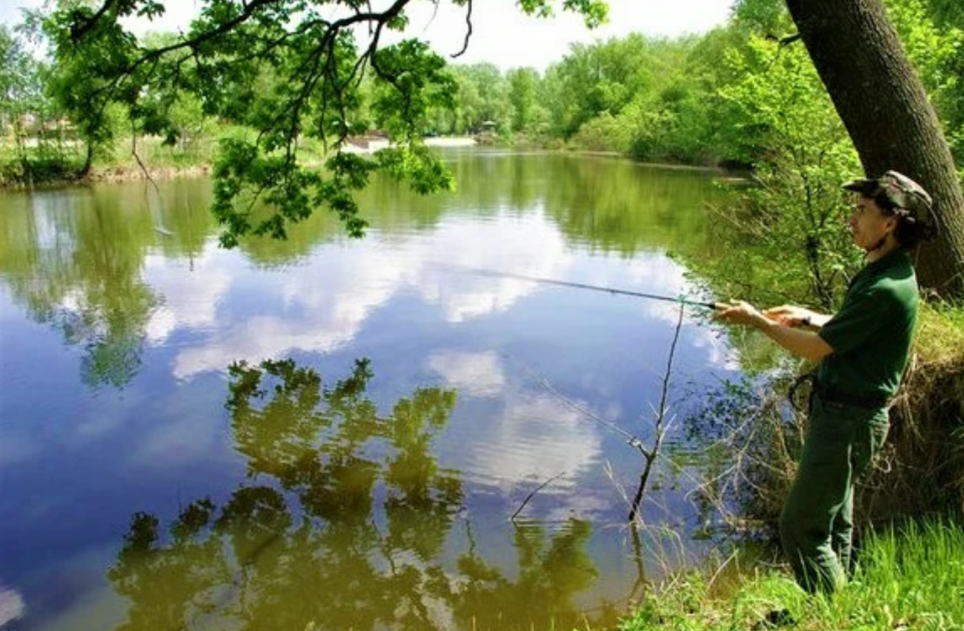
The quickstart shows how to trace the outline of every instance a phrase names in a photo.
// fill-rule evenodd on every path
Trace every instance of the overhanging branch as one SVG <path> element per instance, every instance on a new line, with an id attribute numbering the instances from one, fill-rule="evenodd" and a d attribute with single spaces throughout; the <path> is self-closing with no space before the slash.
<path id="1" fill-rule="evenodd" d="M 466 24 L 467 30 L 464 40 L 463 46 L 461 50 L 451 56 L 453 59 L 462 56 L 467 50 L 470 39 L 473 33 L 472 15 L 473 7 L 473 0 L 467 0 Z"/>

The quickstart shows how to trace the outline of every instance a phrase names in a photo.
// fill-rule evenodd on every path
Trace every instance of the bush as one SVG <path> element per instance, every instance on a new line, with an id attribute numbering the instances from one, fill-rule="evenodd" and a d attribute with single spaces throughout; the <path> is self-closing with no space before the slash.
<path id="1" fill-rule="evenodd" d="M 77 178 L 82 167 L 82 162 L 63 157 L 29 157 L 25 158 L 10 158 L 0 163 L 0 185 L 16 186 L 73 180 Z"/>
<path id="2" fill-rule="evenodd" d="M 572 140 L 572 144 L 580 148 L 592 151 L 610 151 L 624 153 L 629 152 L 630 142 L 633 131 L 623 117 L 614 117 L 607 112 L 582 125 Z"/>

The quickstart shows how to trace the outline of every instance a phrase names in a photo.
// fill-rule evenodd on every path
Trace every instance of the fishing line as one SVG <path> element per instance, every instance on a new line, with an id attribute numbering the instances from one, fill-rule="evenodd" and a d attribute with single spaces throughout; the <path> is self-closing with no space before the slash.
<path id="1" fill-rule="evenodd" d="M 475 268 L 469 268 L 445 264 L 435 264 L 436 267 L 482 276 L 522 280 L 547 285 L 552 285 L 603 292 L 615 295 L 623 295 L 635 297 L 676 303 L 682 305 L 699 307 L 714 310 L 718 308 L 720 303 L 689 300 L 684 298 L 630 290 L 552 279 L 499 271 Z"/>
<path id="2" fill-rule="evenodd" d="M 548 378 L 538 373 L 524 362 L 517 360 L 530 379 L 535 381 L 551 394 L 572 410 L 596 422 L 623 437 L 630 446 L 635 446 L 641 442 L 636 435 L 625 430 L 614 422 L 604 418 L 592 411 L 583 407 L 559 391 Z M 507 352 L 503 354 L 506 358 L 510 357 Z"/>

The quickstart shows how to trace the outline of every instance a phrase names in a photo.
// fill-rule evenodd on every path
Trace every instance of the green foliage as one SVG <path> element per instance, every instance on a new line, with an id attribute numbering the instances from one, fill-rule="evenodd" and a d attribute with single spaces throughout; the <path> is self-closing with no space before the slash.
<path id="1" fill-rule="evenodd" d="M 444 133 L 467 134 L 479 133 L 483 122 L 490 121 L 495 122 L 498 127 L 508 127 L 511 121 L 508 85 L 498 68 L 492 64 L 485 63 L 469 65 L 458 65 L 451 68 L 457 83 L 457 95 L 452 120 L 438 129 Z"/>
<path id="2" fill-rule="evenodd" d="M 887 0 L 888 14 L 934 105 L 937 110 L 956 160 L 960 165 L 964 160 L 964 78 L 964 14 L 956 20 L 946 18 L 940 7 L 932 8 L 923 0 Z"/>
<path id="3" fill-rule="evenodd" d="M 52 180 L 68 179 L 77 166 L 70 143 L 73 139 L 67 124 L 60 119 L 60 113 L 45 93 L 45 79 L 49 72 L 30 52 L 28 38 L 23 37 L 28 29 L 19 26 L 16 33 L 10 31 L 4 26 L 0 26 L 0 183 L 27 184 Z"/>
<path id="4" fill-rule="evenodd" d="M 93 153 L 98 148 L 106 146 L 116 135 L 116 126 L 112 115 L 110 93 L 116 92 L 116 102 L 134 105 L 140 93 L 135 80 L 119 83 L 112 83 L 111 77 L 122 76 L 136 54 L 136 40 L 116 23 L 100 22 L 90 32 L 82 45 L 75 45 L 72 30 L 76 16 L 89 14 L 91 10 L 81 5 L 73 9 L 68 2 L 66 8 L 52 14 L 43 21 L 43 28 L 56 52 L 47 81 L 47 89 L 54 101 L 69 115 L 72 122 Z M 144 114 L 149 118 L 153 111 L 145 109 Z"/>
<path id="5" fill-rule="evenodd" d="M 205 626 L 231 626 L 242 608 L 251 629 L 439 628 L 530 629 L 555 621 L 564 629 L 591 623 L 576 604 L 578 594 L 592 585 L 598 573 L 586 551 L 592 530 L 588 523 L 572 519 L 547 527 L 526 524 L 509 533 L 515 555 L 487 558 L 485 547 L 476 544 L 472 523 L 462 518 L 463 483 L 459 472 L 443 466 L 434 455 L 434 444 L 445 429 L 457 401 L 455 391 L 421 386 L 382 410 L 368 391 L 375 374 L 369 359 L 356 359 L 349 375 L 337 380 L 325 380 L 317 371 L 287 358 L 251 364 L 236 361 L 228 369 L 228 395 L 224 406 L 231 420 L 231 438 L 247 472 L 227 498 L 194 498 L 164 520 L 148 512 L 136 512 L 106 578 L 129 612 L 124 629 L 189 628 L 203 615 Z M 442 626 L 426 611 L 444 611 L 448 622 Z"/>
<path id="6" fill-rule="evenodd" d="M 859 252 L 851 246 L 846 221 L 849 214 L 839 185 L 860 172 L 856 154 L 802 46 L 784 46 L 753 36 L 745 53 L 732 51 L 726 61 L 741 79 L 719 91 L 727 103 L 736 128 L 745 132 L 743 155 L 755 165 L 754 186 L 742 188 L 737 202 L 719 211 L 719 239 L 740 242 L 738 250 L 717 259 L 716 279 L 723 285 L 723 292 L 769 303 L 786 301 L 787 295 L 825 309 L 834 309 L 848 278 L 860 264 Z M 785 295 L 775 296 L 769 288 L 779 287 Z"/>
<path id="7" fill-rule="evenodd" d="M 637 130 L 625 116 L 615 117 L 608 112 L 604 112 L 598 116 L 584 123 L 572 139 L 573 144 L 583 149 L 594 151 L 614 151 L 622 153 L 629 153 Z"/>
<path id="8" fill-rule="evenodd" d="M 783 0 L 737 0 L 733 7 L 733 21 L 737 27 L 759 35 L 774 37 L 780 37 L 793 32 L 795 28 L 790 18 Z"/>
<path id="9" fill-rule="evenodd" d="M 638 98 L 623 114 L 636 124 L 630 148 L 631 155 L 639 160 L 665 162 L 710 163 L 719 157 L 713 154 L 714 123 L 711 119 L 713 108 L 710 95 L 682 80 L 647 100 Z"/>
<path id="10" fill-rule="evenodd" d="M 34 96 L 31 81 L 36 74 L 36 69 L 31 57 L 24 49 L 22 43 L 4 25 L 0 25 L 0 131 L 5 131 L 15 124 L 16 118 L 30 110 L 30 102 Z"/>
<path id="11" fill-rule="evenodd" d="M 562 5 L 565 10 L 573 11 L 583 14 L 587 27 L 596 27 L 605 22 L 608 16 L 608 4 L 603 0 L 563 0 Z M 519 0 L 518 4 L 525 13 L 539 15 L 545 17 L 552 16 L 553 0 Z M 464 4 L 465 0 L 461 0 L 458 4 Z"/>
<path id="12" fill-rule="evenodd" d="M 511 69 L 507 74 L 507 81 L 509 85 L 509 99 L 512 109 L 511 129 L 515 132 L 526 130 L 536 124 L 541 123 L 544 116 L 539 116 L 546 110 L 540 110 L 538 94 L 540 81 L 538 72 L 530 68 Z"/>
<path id="13" fill-rule="evenodd" d="M 100 10 L 77 0 L 60 0 L 53 14 L 34 14 L 28 30 L 43 28 L 54 50 L 54 64 L 46 71 L 19 73 L 0 69 L 0 88 L 11 83 L 10 77 L 37 76 L 32 93 L 50 94 L 47 121 L 64 110 L 87 148 L 84 168 L 95 158 L 114 160 L 115 139 L 128 134 L 155 137 L 188 155 L 213 127 L 228 124 L 251 129 L 243 151 L 226 140 L 215 174 L 226 178 L 216 210 L 226 229 L 224 244 L 236 243 L 247 231 L 282 236 L 321 203 L 345 220 L 350 234 L 362 234 L 364 226 L 350 183 L 363 180 L 369 168 L 356 161 L 316 169 L 328 159 L 303 159 L 305 146 L 336 154 L 349 136 L 379 132 L 409 147 L 374 161 L 374 167 L 411 180 L 415 190 L 427 192 L 448 188 L 452 181 L 432 155 L 417 145 L 424 134 L 478 134 L 494 125 L 495 135 L 484 134 L 488 142 L 517 142 L 627 153 L 640 160 L 755 167 L 768 196 L 746 199 L 748 225 L 773 224 L 777 215 L 804 215 L 808 225 L 804 239 L 790 250 L 804 252 L 784 275 L 791 279 L 800 269 L 815 277 L 808 290 L 820 303 L 831 303 L 834 284 L 851 263 L 849 255 L 831 256 L 835 234 L 831 188 L 857 171 L 840 139 L 843 132 L 800 43 L 778 47 L 775 41 L 793 34 L 794 27 L 781 0 L 739 0 L 728 24 L 699 37 L 663 39 L 638 35 L 575 47 L 543 74 L 522 67 L 503 73 L 491 64 L 449 66 L 417 39 L 383 47 L 383 33 L 405 26 L 404 0 L 381 12 L 356 13 L 357 1 L 206 3 L 188 32 L 135 38 L 120 19 L 134 14 L 159 15 L 164 5 L 144 0 L 106 3 Z M 889 11 L 936 104 L 956 155 L 964 152 L 964 18 L 956 4 L 937 0 L 889 0 Z M 605 21 L 605 6 L 597 0 L 526 0 L 519 5 L 526 14 L 549 15 L 555 7 L 580 13 L 590 25 Z M 67 157 L 62 139 L 56 146 L 63 166 L 77 163 L 76 149 Z M 0 107 L 41 108 L 18 95 Z M 22 171 L 21 161 L 13 160 L 5 171 Z M 369 25 L 369 40 L 357 26 Z"/>
<path id="14" fill-rule="evenodd" d="M 652 75 L 657 70 L 652 62 L 655 44 L 641 35 L 634 34 L 622 39 L 611 39 L 603 43 L 591 45 L 574 44 L 566 57 L 547 71 L 547 92 L 550 105 L 553 131 L 568 138 L 576 134 L 583 124 L 604 113 L 616 116 L 639 93 L 653 81 Z"/>
<path id="15" fill-rule="evenodd" d="M 720 161 L 740 161 L 739 143 L 717 91 L 736 76 L 724 69 L 720 61 L 728 50 L 741 48 L 744 37 L 734 28 L 720 28 L 704 36 L 673 39 L 646 38 L 639 35 L 587 46 L 577 46 L 559 63 L 549 68 L 544 81 L 544 100 L 549 106 L 550 133 L 568 138 L 575 147 L 628 153 L 641 161 L 710 164 Z"/>
<path id="16" fill-rule="evenodd" d="M 409 138 L 418 131 L 426 128 L 428 112 L 432 106 L 451 110 L 455 105 L 454 94 L 458 86 L 455 78 L 445 70 L 445 60 L 431 52 L 425 43 L 414 40 L 407 40 L 399 44 L 379 50 L 371 61 L 385 81 L 378 83 L 372 108 L 377 127 L 387 132 L 390 138 Z"/>
<path id="17" fill-rule="evenodd" d="M 964 6 L 956 0 L 928 0 L 928 5 L 929 11 L 938 22 L 942 25 L 954 25 L 960 28 L 964 28 Z"/>

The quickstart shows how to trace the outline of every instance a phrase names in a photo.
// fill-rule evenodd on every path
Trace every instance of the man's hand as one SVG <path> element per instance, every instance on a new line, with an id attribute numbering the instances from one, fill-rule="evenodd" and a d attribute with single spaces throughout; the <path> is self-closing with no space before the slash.
<path id="1" fill-rule="evenodd" d="M 793 329 L 791 322 L 802 325 L 808 316 L 812 318 L 811 325 L 820 328 L 831 317 L 817 314 L 801 307 L 786 305 L 761 312 L 750 304 L 742 301 L 730 301 L 718 305 L 713 317 L 714 320 L 745 326 L 751 326 L 760 330 L 778 344 L 792 353 L 814 362 L 818 362 L 833 352 L 833 348 L 816 333 L 812 331 Z"/>
<path id="2" fill-rule="evenodd" d="M 808 309 L 793 305 L 783 305 L 767 309 L 763 312 L 765 316 L 777 322 L 786 326 L 798 326 L 810 324 L 815 314 Z"/>
<path id="3" fill-rule="evenodd" d="M 727 322 L 728 323 L 759 328 L 768 321 L 768 317 L 746 301 L 731 301 L 717 304 L 716 310 L 712 317 L 714 320 Z"/>
<path id="4" fill-rule="evenodd" d="M 806 308 L 793 305 L 783 305 L 765 310 L 763 314 L 768 318 L 783 325 L 792 327 L 807 326 L 821 328 L 830 318 L 830 316 L 818 313 Z"/>

